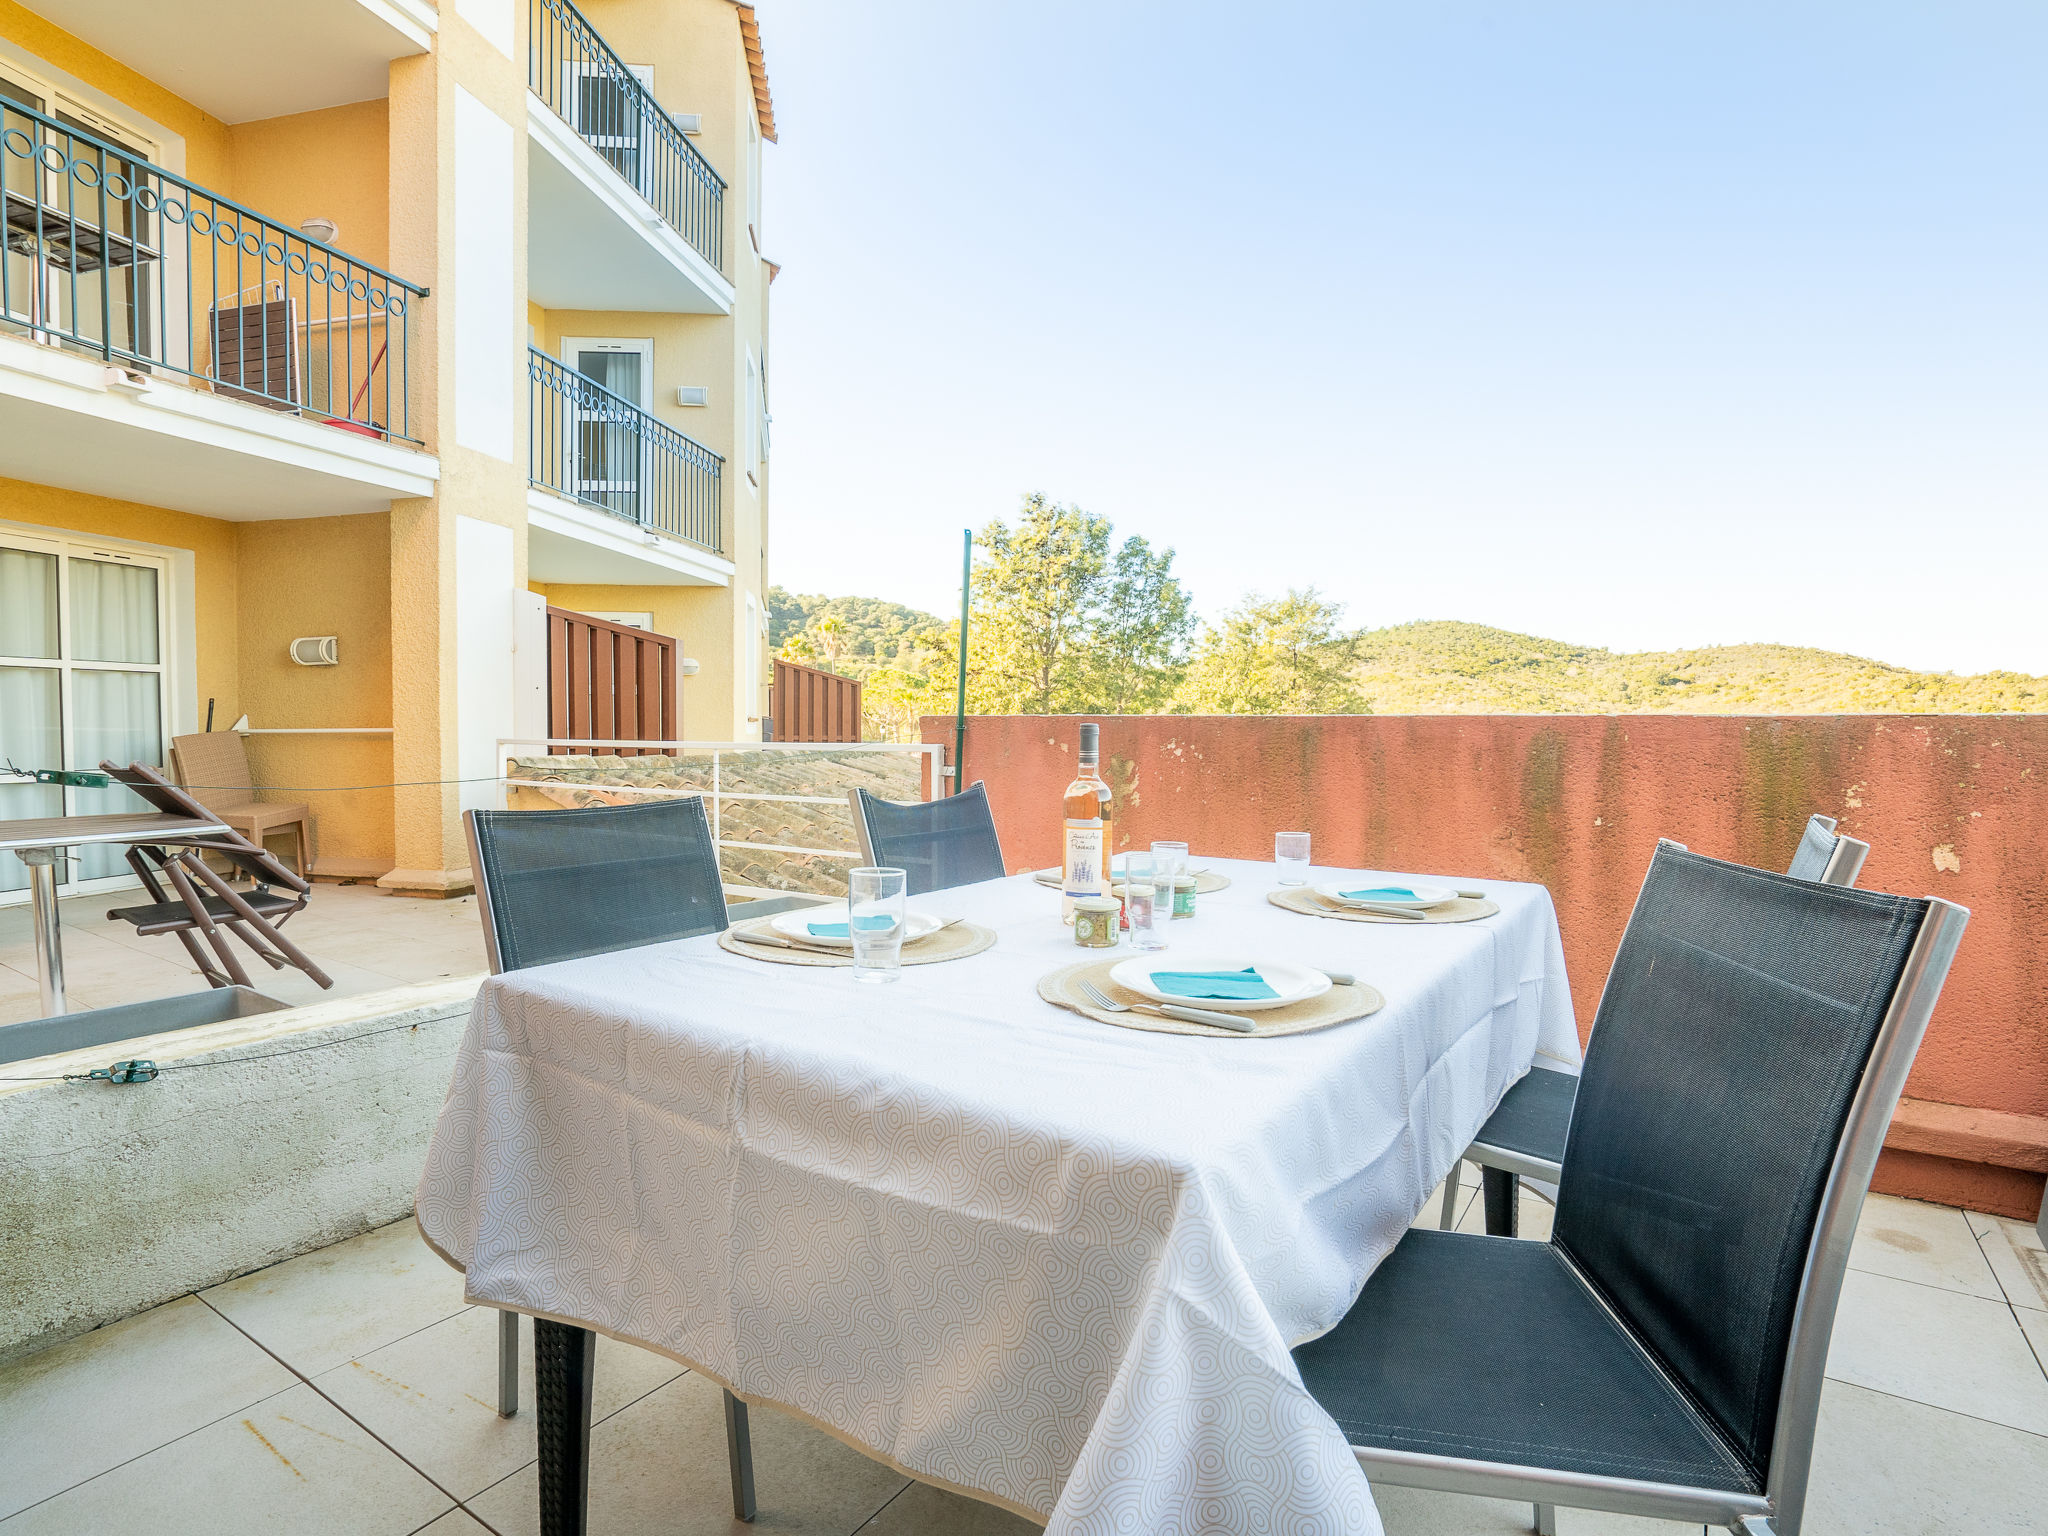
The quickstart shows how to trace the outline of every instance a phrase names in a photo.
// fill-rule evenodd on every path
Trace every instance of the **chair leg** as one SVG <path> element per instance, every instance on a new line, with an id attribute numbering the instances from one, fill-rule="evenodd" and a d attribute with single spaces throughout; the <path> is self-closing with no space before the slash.
<path id="1" fill-rule="evenodd" d="M 498 1413 L 502 1418 L 516 1415 L 518 1403 L 518 1379 L 519 1313 L 509 1310 L 501 1310 L 499 1325 L 499 1372 Z"/>
<path id="2" fill-rule="evenodd" d="M 587 1536 L 589 1453 L 596 1335 L 589 1330 L 536 1317 L 534 1331 L 540 1529 L 543 1536 Z"/>
<path id="3" fill-rule="evenodd" d="M 1518 1235 L 1517 1206 L 1519 1176 L 1491 1167 L 1482 1167 L 1482 1187 L 1485 1206 L 1485 1228 L 1488 1235 L 1514 1237 Z"/>
<path id="4" fill-rule="evenodd" d="M 1440 1219 L 1440 1229 L 1448 1231 L 1454 1229 L 1456 1218 L 1456 1201 L 1460 1190 L 1463 1158 L 1455 1161 L 1444 1181 L 1444 1189 Z"/>
<path id="5" fill-rule="evenodd" d="M 1555 1506 L 1537 1503 L 1534 1507 L 1534 1528 L 1539 1536 L 1557 1536 L 1557 1530 Z"/>
<path id="6" fill-rule="evenodd" d="M 724 1392 L 729 1464 L 735 1519 L 752 1523 L 757 1512 L 747 1404 L 728 1390 Z"/>

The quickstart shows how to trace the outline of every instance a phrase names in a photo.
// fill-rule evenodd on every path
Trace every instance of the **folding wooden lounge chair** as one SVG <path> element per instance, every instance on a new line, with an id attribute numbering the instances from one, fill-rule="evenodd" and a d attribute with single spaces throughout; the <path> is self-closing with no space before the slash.
<path id="1" fill-rule="evenodd" d="M 283 922 L 306 906 L 311 884 L 232 828 L 218 837 L 187 846 L 137 845 L 128 851 L 127 860 L 152 898 L 148 904 L 109 910 L 108 919 L 129 922 L 140 935 L 175 933 L 212 987 L 251 986 L 251 980 L 226 938 L 230 932 L 275 970 L 295 966 L 324 989 L 333 986 L 331 977 L 279 930 Z M 220 819 L 148 765 L 102 762 L 100 768 L 159 811 L 208 821 Z M 253 890 L 239 893 L 203 860 L 207 852 L 219 856 L 255 882 Z"/>
<path id="2" fill-rule="evenodd" d="M 1798 1536 L 1832 1326 L 1856 1222 L 1883 1139 L 1969 915 L 1954 904 L 1828 886 L 1700 857 L 1668 842 L 1657 851 L 1608 978 L 1578 1095 L 1550 1242 L 1513 1241 L 1427 1228 L 1408 1230 L 1334 1329 L 1293 1351 L 1304 1384 L 1343 1429 L 1361 1466 L 1374 1481 L 1536 1503 L 1538 1531 L 1554 1531 L 1555 1504 L 1730 1528 L 1747 1536 Z"/>
<path id="3" fill-rule="evenodd" d="M 862 850 L 869 864 L 905 869 L 907 895 L 916 896 L 935 890 L 1004 877 L 1006 871 L 984 785 L 979 781 L 960 793 L 927 802 L 900 803 L 884 800 L 861 788 L 850 789 L 849 799 Z"/>
<path id="4" fill-rule="evenodd" d="M 1516 1236 L 1519 1182 L 1524 1176 L 1554 1187 L 1559 1177 L 1578 1084 L 1576 1075 L 1537 1067 L 1511 1086 L 1472 1144 L 1446 1178 L 1439 1226 L 1446 1230 L 1453 1228 L 1462 1161 L 1471 1161 L 1481 1166 L 1486 1232 L 1493 1236 Z M 1817 814 L 1810 817 L 1786 874 L 1793 878 L 1846 888 L 1854 885 L 1870 849 L 1867 843 L 1835 833 L 1835 819 Z"/>

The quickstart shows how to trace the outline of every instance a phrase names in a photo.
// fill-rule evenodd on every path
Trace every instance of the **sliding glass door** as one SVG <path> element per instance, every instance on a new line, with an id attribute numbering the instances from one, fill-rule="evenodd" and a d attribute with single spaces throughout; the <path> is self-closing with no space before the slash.
<path id="1" fill-rule="evenodd" d="M 22 770 L 96 768 L 101 761 L 163 763 L 167 756 L 165 565 L 159 558 L 78 542 L 0 533 L 0 765 Z M 0 819 L 115 813 L 148 809 L 126 788 L 62 788 L 0 775 Z M 129 877 L 120 848 L 87 847 L 58 873 L 75 892 L 102 889 Z M 12 854 L 0 855 L 0 893 L 26 889 L 26 870 Z"/>

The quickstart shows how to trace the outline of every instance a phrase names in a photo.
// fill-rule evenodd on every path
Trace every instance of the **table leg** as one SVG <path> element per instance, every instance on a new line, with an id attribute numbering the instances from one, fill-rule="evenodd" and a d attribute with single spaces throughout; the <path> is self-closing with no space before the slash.
<path id="1" fill-rule="evenodd" d="M 29 869 L 32 892 L 34 938 L 40 988 L 40 1003 L 44 1017 L 66 1013 L 65 982 L 57 892 L 56 863 L 64 856 L 60 848 L 30 848 L 17 850 L 17 856 Z"/>
<path id="2" fill-rule="evenodd" d="M 1518 1235 L 1518 1220 L 1517 1201 L 1519 1181 L 1518 1176 L 1492 1167 L 1483 1167 L 1482 1189 L 1485 1211 L 1485 1230 L 1488 1235 L 1514 1237 Z"/>
<path id="3" fill-rule="evenodd" d="M 543 1536 L 586 1536 L 592 1399 L 594 1379 L 595 1337 L 593 1331 L 536 1317 L 534 1335 L 540 1530 Z"/>

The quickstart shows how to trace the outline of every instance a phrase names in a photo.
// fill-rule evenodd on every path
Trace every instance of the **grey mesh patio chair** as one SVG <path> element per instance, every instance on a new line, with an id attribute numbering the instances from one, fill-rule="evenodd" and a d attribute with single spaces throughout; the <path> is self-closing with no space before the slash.
<path id="1" fill-rule="evenodd" d="M 1007 874 L 984 785 L 980 781 L 958 794 L 927 802 L 900 803 L 884 800 L 859 787 L 849 791 L 849 801 L 864 856 L 869 864 L 903 868 L 906 873 L 906 894 L 911 895 L 1003 877 Z"/>
<path id="2" fill-rule="evenodd" d="M 1554 1187 L 1561 1167 L 1578 1081 L 1575 1075 L 1538 1067 L 1509 1088 L 1497 1108 L 1445 1180 L 1439 1225 L 1446 1231 L 1454 1227 L 1463 1161 L 1480 1164 L 1486 1229 L 1489 1235 L 1512 1236 L 1517 1234 L 1519 1183 L 1524 1176 Z M 1817 813 L 1809 818 L 1787 873 L 1794 878 L 1843 887 L 1853 886 L 1869 852 L 1869 844 L 1835 833 L 1835 819 Z"/>
<path id="3" fill-rule="evenodd" d="M 1549 1242 L 1519 1242 L 1425 1228 L 1407 1231 L 1336 1328 L 1293 1352 L 1304 1384 L 1339 1424 L 1370 1479 L 1536 1503 L 1538 1530 L 1553 1530 L 1556 1504 L 1728 1527 L 1747 1536 L 1797 1536 L 1828 1345 L 1847 1254 L 1876 1157 L 1969 913 L 1954 904 L 1825 886 L 1701 857 L 1667 842 L 1656 852 L 1606 985 L 1581 1084 Z"/>
<path id="4" fill-rule="evenodd" d="M 693 796 L 632 805 L 539 811 L 472 810 L 464 816 L 490 968 L 493 974 L 721 931 L 729 924 L 715 844 L 701 798 Z M 725 1401 L 735 1517 L 753 1519 L 755 1498 L 746 1405 L 727 1391 Z M 500 1310 L 498 1412 L 508 1417 L 517 1412 L 518 1312 Z M 556 1325 L 536 1319 L 536 1370 L 552 1357 L 541 1336 Z"/>

